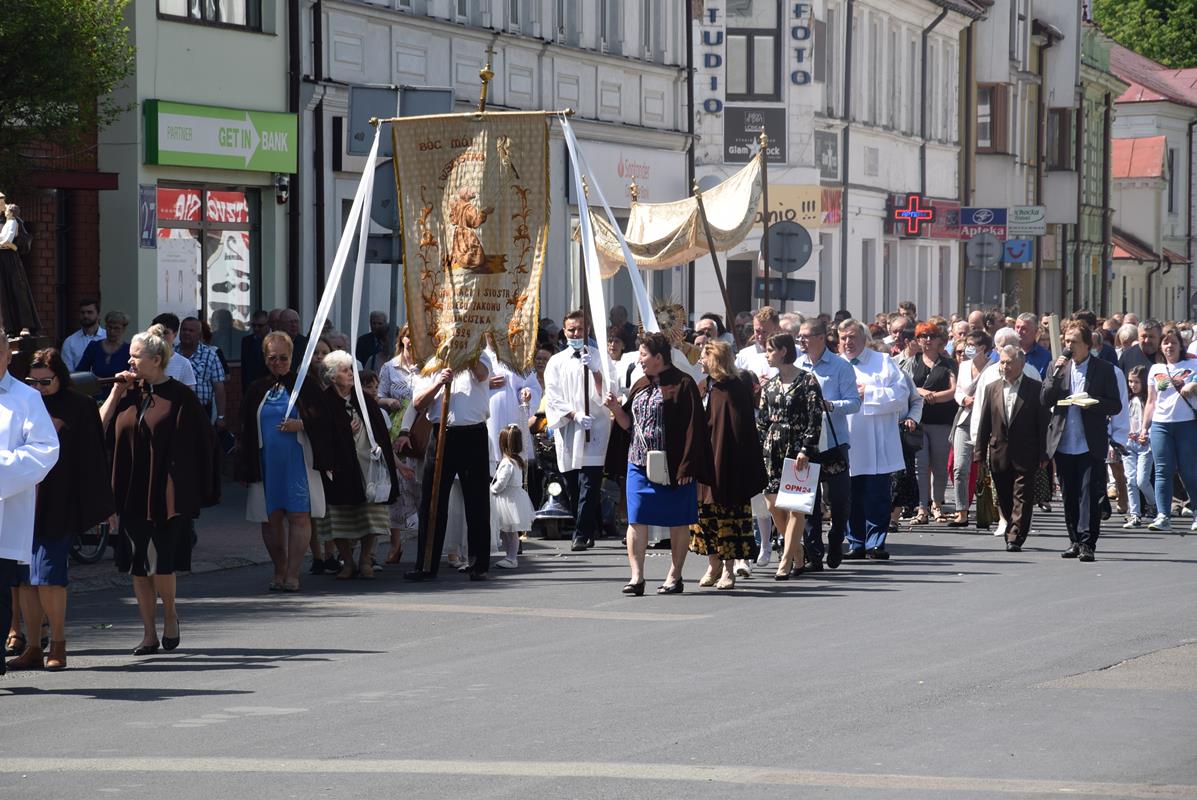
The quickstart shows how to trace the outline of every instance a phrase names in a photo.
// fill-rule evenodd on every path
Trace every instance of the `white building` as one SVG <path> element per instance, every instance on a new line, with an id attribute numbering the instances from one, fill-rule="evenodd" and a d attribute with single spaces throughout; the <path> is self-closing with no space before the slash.
<path id="1" fill-rule="evenodd" d="M 804 299 L 785 302 L 785 309 L 806 313 L 844 308 L 867 320 L 909 298 L 925 313 L 952 312 L 960 303 L 960 241 L 948 224 L 960 200 L 962 34 L 982 13 L 982 3 L 936 0 L 817 0 L 807 3 L 707 1 L 703 18 L 694 23 L 696 166 L 700 184 L 729 176 L 746 155 L 743 146 L 764 124 L 777 149 L 770 157 L 769 192 L 771 219 L 794 220 L 809 229 L 814 249 L 810 260 L 783 288 Z M 729 289 L 735 310 L 757 307 L 763 300 L 750 294 L 761 242 L 759 229 L 727 258 Z M 908 195 L 919 195 L 938 209 L 940 225 L 924 226 L 918 237 L 902 237 L 891 220 L 894 204 L 903 205 Z M 708 258 L 696 265 L 694 313 L 723 310 Z M 774 288 L 771 303 L 781 307 Z"/>
<path id="2" fill-rule="evenodd" d="M 316 44 L 304 53 L 303 68 L 311 92 L 300 124 L 305 141 L 316 143 L 315 160 L 302 164 L 304 185 L 312 187 L 305 201 L 305 215 L 317 223 L 306 226 L 303 243 L 305 320 L 316 303 L 316 269 L 327 270 L 365 161 L 345 150 L 350 84 L 452 86 L 459 112 L 477 108 L 481 70 L 491 46 L 494 78 L 489 87 L 488 109 L 574 110 L 573 124 L 587 159 L 617 215 L 629 207 L 628 183 L 635 177 L 643 201 L 673 200 L 688 194 L 689 174 L 684 43 L 688 4 L 683 0 L 642 3 L 622 0 L 327 0 L 315 5 L 305 0 L 305 40 Z M 550 141 L 551 227 L 540 313 L 558 320 L 579 302 L 579 247 L 571 238 L 577 215 L 564 141 L 554 124 Z M 376 264 L 371 267 L 367 306 L 387 309 L 387 297 L 399 299 L 398 319 L 403 319 L 401 288 L 394 293 L 391 265 Z M 654 277 L 657 294 L 681 295 L 680 270 Z M 608 297 L 632 307 L 625 275 L 611 282 Z M 347 305 L 341 304 L 337 324 L 348 325 Z"/>
<path id="3" fill-rule="evenodd" d="M 1148 246 L 1145 253 L 1116 240 L 1110 310 L 1123 310 L 1164 320 L 1197 317 L 1197 303 L 1193 282 L 1193 221 L 1197 203 L 1193 190 L 1194 128 L 1197 124 L 1197 69 L 1173 70 L 1115 44 L 1111 50 L 1111 70 L 1131 86 L 1116 101 L 1117 116 L 1113 124 L 1115 181 L 1112 201 L 1116 227 Z"/>

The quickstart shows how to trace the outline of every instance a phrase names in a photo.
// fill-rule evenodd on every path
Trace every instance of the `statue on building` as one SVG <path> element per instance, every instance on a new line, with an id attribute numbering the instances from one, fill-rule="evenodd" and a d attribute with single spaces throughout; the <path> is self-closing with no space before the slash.
<path id="1" fill-rule="evenodd" d="M 0 192 L 0 212 L 5 220 L 0 228 L 0 325 L 11 335 L 26 335 L 37 333 L 41 328 L 31 289 L 21 257 L 29 254 L 32 239 L 20 216 L 20 208 L 16 205 L 7 203 L 4 195 Z"/>

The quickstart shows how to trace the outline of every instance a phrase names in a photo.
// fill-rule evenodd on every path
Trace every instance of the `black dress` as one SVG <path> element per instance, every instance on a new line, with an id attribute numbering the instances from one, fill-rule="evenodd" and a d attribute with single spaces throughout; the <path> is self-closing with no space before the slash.
<path id="1" fill-rule="evenodd" d="M 8 334 L 14 336 L 26 328 L 34 334 L 41 329 L 40 321 L 34 304 L 31 288 L 18 252 L 7 248 L 0 248 L 0 321 Z"/>

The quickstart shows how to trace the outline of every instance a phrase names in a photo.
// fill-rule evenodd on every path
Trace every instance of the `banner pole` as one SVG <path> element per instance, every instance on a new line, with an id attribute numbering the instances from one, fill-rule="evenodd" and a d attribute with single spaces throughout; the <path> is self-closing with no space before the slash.
<path id="1" fill-rule="evenodd" d="M 701 192 L 696 180 L 692 185 L 692 190 L 696 200 L 705 235 L 721 294 L 725 304 L 725 318 L 729 329 L 732 324 L 732 308 L 725 281 L 718 259 L 703 201 Z"/>
<path id="2" fill-rule="evenodd" d="M 432 558 L 433 546 L 436 536 L 437 513 L 441 488 L 443 460 L 452 388 L 452 377 L 449 383 L 442 388 L 440 423 L 437 431 L 436 448 L 432 489 L 430 493 L 430 504 L 425 545 L 423 572 L 432 572 Z M 491 59 L 493 52 L 493 44 L 486 48 L 487 62 L 479 73 L 481 84 L 478 113 L 485 113 L 489 83 L 495 75 L 491 68 Z M 449 306 L 456 312 L 455 292 L 450 271 L 449 285 L 450 289 Z M 451 351 L 446 350 L 446 365 L 450 361 L 448 357 Z"/>
<path id="3" fill-rule="evenodd" d="M 767 146 L 769 139 L 763 126 L 759 138 L 760 146 L 759 155 L 761 159 L 762 193 L 762 211 L 763 225 L 761 247 L 761 254 L 763 262 L 764 286 L 763 301 L 767 307 L 770 303 L 770 266 L 768 236 L 769 230 L 768 176 Z"/>

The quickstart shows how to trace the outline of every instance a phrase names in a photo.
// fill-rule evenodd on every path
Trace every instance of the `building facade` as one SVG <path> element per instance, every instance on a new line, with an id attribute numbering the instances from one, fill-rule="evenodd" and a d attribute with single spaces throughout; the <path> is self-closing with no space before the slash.
<path id="1" fill-rule="evenodd" d="M 99 135 L 99 169 L 120 175 L 119 188 L 99 197 L 101 290 L 104 309 L 120 309 L 131 315 L 134 326 L 145 327 L 156 313 L 167 311 L 206 318 L 213 328 L 214 342 L 235 357 L 253 309 L 286 304 L 288 282 L 287 199 L 290 174 L 295 172 L 299 154 L 295 116 L 288 113 L 288 20 L 285 3 L 268 0 L 232 0 L 217 5 L 176 0 L 129 4 L 126 19 L 137 51 L 135 73 L 120 93 L 131 109 Z"/>
<path id="2" fill-rule="evenodd" d="M 1197 125 L 1197 69 L 1173 70 L 1115 44 L 1111 50 L 1111 68 L 1124 82 L 1125 89 L 1116 99 L 1112 135 L 1125 156 L 1112 204 L 1119 229 L 1146 246 L 1146 253 L 1124 246 L 1116 253 L 1112 284 L 1113 310 L 1125 310 L 1162 319 L 1177 319 L 1197 317 L 1193 267 L 1193 221 L 1197 208 L 1194 195 L 1194 129 Z"/>
<path id="3" fill-rule="evenodd" d="M 479 71 L 489 59 L 495 75 L 488 92 L 488 109 L 574 110 L 573 124 L 583 152 L 615 213 L 625 218 L 630 201 L 628 186 L 634 177 L 643 202 L 657 202 L 685 197 L 689 186 L 687 82 L 684 45 L 688 3 L 682 0 L 648 3 L 612 0 L 326 0 L 318 4 L 305 3 L 304 40 L 315 44 L 302 55 L 306 89 L 300 136 L 313 143 L 315 157 L 301 166 L 306 224 L 302 241 L 303 307 L 313 309 L 331 260 L 366 159 L 349 154 L 346 143 L 351 85 L 448 87 L 454 93 L 456 111 L 476 110 L 481 86 Z M 580 303 L 580 247 L 572 237 L 577 219 L 577 189 L 572 183 L 564 140 L 554 122 L 550 142 L 551 228 L 541 295 L 541 314 L 556 319 Z M 390 263 L 370 264 L 366 304 L 403 320 L 401 275 Z M 651 291 L 660 296 L 685 297 L 684 269 L 648 275 Z M 632 306 L 627 275 L 622 273 L 606 284 L 608 302 Z M 335 323 L 348 326 L 348 300 L 336 305 Z"/>
<path id="4" fill-rule="evenodd" d="M 931 313 L 956 311 L 961 294 L 959 237 L 950 224 L 960 204 L 962 39 L 964 31 L 983 14 L 982 3 L 919 0 L 909 2 L 818 0 L 808 3 L 749 2 L 705 2 L 703 16 L 694 22 L 696 170 L 700 184 L 717 182 L 735 171 L 763 124 L 769 136 L 769 212 L 771 222 L 794 221 L 808 229 L 813 251 L 806 265 L 788 276 L 771 270 L 770 301 L 776 306 L 807 313 L 845 308 L 863 319 L 896 307 L 898 300 L 910 299 Z M 758 279 L 762 237 L 759 229 L 727 257 L 727 277 L 732 308 L 747 309 L 763 303 L 763 281 Z M 916 237 L 893 224 L 893 212 L 914 197 L 937 210 L 939 223 L 920 226 Z M 696 264 L 694 312 L 723 310 L 708 258 Z"/>

